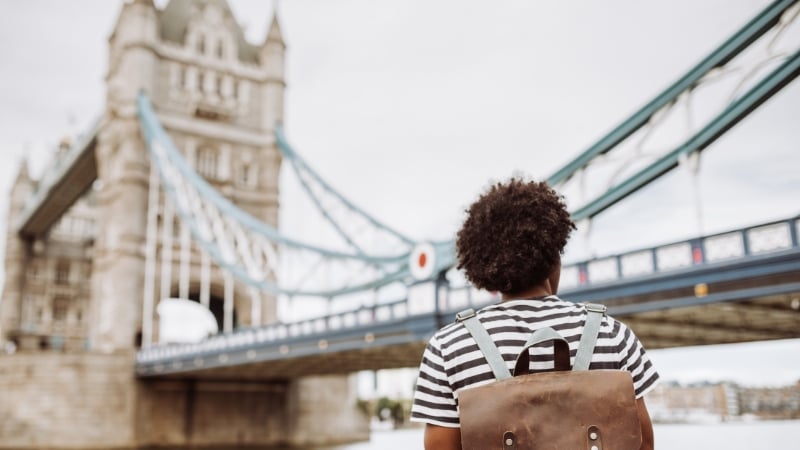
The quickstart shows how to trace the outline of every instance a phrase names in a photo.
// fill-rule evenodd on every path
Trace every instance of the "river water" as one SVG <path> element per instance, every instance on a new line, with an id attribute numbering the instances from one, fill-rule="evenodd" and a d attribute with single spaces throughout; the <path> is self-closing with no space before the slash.
<path id="1" fill-rule="evenodd" d="M 788 421 L 738 422 L 696 425 L 684 424 L 662 424 L 654 426 L 656 450 L 705 450 L 710 449 L 733 450 L 800 450 L 800 420 Z M 409 450 L 422 449 L 422 429 L 406 429 L 394 431 L 373 431 L 371 441 L 339 447 L 318 448 L 302 450 Z"/>

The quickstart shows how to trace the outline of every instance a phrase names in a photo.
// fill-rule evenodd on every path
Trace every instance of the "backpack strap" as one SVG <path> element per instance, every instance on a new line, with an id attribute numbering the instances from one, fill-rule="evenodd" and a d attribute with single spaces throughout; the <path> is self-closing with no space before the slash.
<path id="1" fill-rule="evenodd" d="M 503 358 L 493 341 L 486 330 L 479 321 L 473 309 L 467 309 L 456 314 L 456 322 L 463 323 L 465 327 L 476 342 L 488 363 L 496 379 L 501 380 L 511 378 L 511 374 L 507 367 Z"/>
<path id="2" fill-rule="evenodd" d="M 588 370 L 589 368 L 600 328 L 602 319 L 606 314 L 607 308 L 605 305 L 586 303 L 584 306 L 587 312 L 587 317 L 573 366 L 573 371 Z"/>

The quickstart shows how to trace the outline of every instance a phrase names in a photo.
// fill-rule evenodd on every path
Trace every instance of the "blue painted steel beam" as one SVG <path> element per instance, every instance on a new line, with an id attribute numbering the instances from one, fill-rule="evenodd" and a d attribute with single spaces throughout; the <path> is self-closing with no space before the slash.
<path id="1" fill-rule="evenodd" d="M 594 200 L 572 212 L 573 221 L 593 217 L 677 166 L 681 157 L 696 152 L 700 152 L 785 86 L 795 79 L 800 73 L 800 49 L 781 65 L 728 107 L 714 119 L 684 143 L 645 168 L 634 174 Z"/>
<path id="2" fill-rule="evenodd" d="M 570 290 L 565 289 L 561 293 L 565 299 L 578 302 L 589 301 L 612 304 L 615 299 L 634 297 L 679 289 L 691 288 L 700 283 L 713 284 L 783 274 L 800 273 L 800 248 L 787 251 L 749 257 L 727 262 L 710 263 L 702 266 L 695 266 L 680 270 L 664 272 L 603 284 L 586 286 Z"/>
<path id="3" fill-rule="evenodd" d="M 546 180 L 552 186 L 567 180 L 597 156 L 606 153 L 647 123 L 653 115 L 662 108 L 673 102 L 685 91 L 691 89 L 711 70 L 725 64 L 740 53 L 775 25 L 785 11 L 799 0 L 779 0 L 772 3 L 681 78 L 619 125 L 576 158 L 558 170 Z"/>
<path id="4" fill-rule="evenodd" d="M 609 306 L 608 313 L 615 316 L 623 316 L 655 311 L 688 307 L 693 307 L 718 303 L 738 302 L 770 296 L 796 293 L 800 292 L 800 282 L 794 282 L 754 288 L 740 289 L 732 291 L 710 294 L 704 297 L 690 296 L 666 300 L 646 302 L 616 306 Z"/>

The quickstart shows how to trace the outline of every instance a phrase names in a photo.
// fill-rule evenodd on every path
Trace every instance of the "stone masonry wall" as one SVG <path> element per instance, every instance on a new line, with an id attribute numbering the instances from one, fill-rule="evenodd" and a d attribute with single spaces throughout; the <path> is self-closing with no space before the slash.
<path id="1" fill-rule="evenodd" d="M 296 446 L 327 445 L 365 440 L 369 440 L 369 419 L 356 408 L 357 380 L 355 375 L 324 375 L 322 376 L 311 376 L 293 380 L 289 387 L 288 396 L 287 415 L 289 419 L 289 443 Z"/>
<path id="2" fill-rule="evenodd" d="M 130 353 L 110 355 L 38 353 L 0 356 L 0 448 L 52 448 L 75 449 L 127 447 L 135 440 L 133 422 L 135 406 L 135 383 L 133 377 L 133 357 Z"/>

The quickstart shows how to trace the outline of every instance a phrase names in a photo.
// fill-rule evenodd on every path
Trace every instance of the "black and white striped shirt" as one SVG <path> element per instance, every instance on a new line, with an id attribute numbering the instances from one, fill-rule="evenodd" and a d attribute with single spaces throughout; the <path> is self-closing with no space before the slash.
<path id="1" fill-rule="evenodd" d="M 454 323 L 441 328 L 430 340 L 422 357 L 410 420 L 447 427 L 459 427 L 458 394 L 460 390 L 488 384 L 496 379 L 473 338 L 461 323 Z M 510 300 L 481 309 L 476 315 L 497 346 L 510 371 L 526 340 L 535 329 L 551 326 L 568 341 L 573 363 L 586 318 L 586 312 L 582 305 L 561 300 L 554 295 L 541 300 Z M 604 369 L 628 370 L 632 375 L 636 397 L 640 398 L 655 386 L 658 376 L 638 339 L 628 327 L 611 317 L 604 317 L 602 321 L 589 370 Z M 553 369 L 553 346 L 545 344 L 531 348 L 531 371 Z"/>

